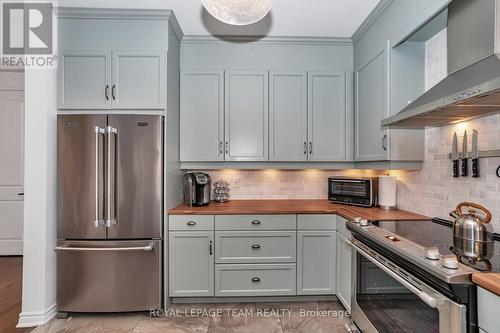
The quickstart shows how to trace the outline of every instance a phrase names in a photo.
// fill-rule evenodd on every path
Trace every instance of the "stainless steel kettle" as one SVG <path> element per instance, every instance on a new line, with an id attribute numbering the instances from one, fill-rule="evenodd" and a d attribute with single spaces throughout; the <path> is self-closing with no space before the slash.
<path id="1" fill-rule="evenodd" d="M 454 233 L 454 237 L 474 241 L 483 242 L 488 240 L 488 234 L 492 234 L 492 228 L 489 224 L 492 218 L 491 212 L 481 205 L 469 202 L 463 202 L 458 204 L 455 210 L 449 214 L 456 219 L 453 226 Z M 476 208 L 484 213 L 484 217 L 478 216 Z M 469 207 L 468 211 L 465 213 L 461 210 L 465 207 Z"/>

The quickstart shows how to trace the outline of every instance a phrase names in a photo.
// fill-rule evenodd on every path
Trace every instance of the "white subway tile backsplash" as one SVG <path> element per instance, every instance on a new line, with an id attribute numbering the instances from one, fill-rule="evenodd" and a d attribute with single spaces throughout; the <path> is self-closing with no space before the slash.
<path id="1" fill-rule="evenodd" d="M 469 177 L 452 178 L 452 165 L 447 155 L 451 152 L 451 138 L 456 130 L 460 148 L 464 129 L 471 136 L 473 128 L 479 131 L 479 150 L 500 149 L 500 114 L 464 123 L 443 127 L 426 129 L 426 147 L 425 162 L 422 171 L 394 171 L 390 173 L 398 177 L 398 196 L 397 201 L 400 208 L 432 216 L 451 219 L 447 214 L 455 208 L 458 203 L 465 201 L 472 201 L 483 205 L 493 213 L 494 218 L 492 222 L 495 231 L 500 234 L 500 179 L 495 174 L 496 169 L 500 164 L 500 158 L 480 159 L 480 165 L 481 177 L 476 179 Z M 205 171 L 210 174 L 214 182 L 222 178 L 229 182 L 236 177 L 240 179 L 240 188 L 230 188 L 230 199 L 327 199 L 327 178 L 333 176 L 374 176 L 383 174 L 382 172 L 370 170 L 279 170 L 272 169 L 262 170 L 242 170 L 227 169 Z"/>
<path id="2" fill-rule="evenodd" d="M 500 131 L 499 127 L 500 115 L 495 115 L 459 124 L 436 128 L 426 128 L 426 159 L 422 170 L 413 172 L 399 171 L 390 172 L 398 177 L 398 207 L 428 215 L 449 219 L 448 213 L 459 203 L 463 201 L 472 201 L 483 205 L 491 211 L 494 217 L 492 222 L 495 232 L 500 233 L 500 179 L 494 174 L 500 163 L 500 158 L 480 159 L 480 169 L 481 177 L 477 179 L 470 177 L 452 178 L 452 165 L 447 155 L 451 152 L 451 144 L 453 133 L 457 132 L 460 149 L 463 134 L 466 129 L 470 137 L 474 128 L 479 131 L 479 150 L 487 150 L 500 149 Z M 471 143 L 471 136 L 467 142 Z M 469 143 L 469 152 L 472 147 Z"/>

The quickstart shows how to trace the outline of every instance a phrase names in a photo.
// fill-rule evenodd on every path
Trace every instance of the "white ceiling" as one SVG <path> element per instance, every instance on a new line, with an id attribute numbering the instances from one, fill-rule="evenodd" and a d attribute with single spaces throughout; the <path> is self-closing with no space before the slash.
<path id="1" fill-rule="evenodd" d="M 271 12 L 268 16 L 258 23 L 244 27 L 239 27 L 227 25 L 216 20 L 203 10 L 200 0 L 58 0 L 58 6 L 65 6 L 128 8 L 173 9 L 176 16 L 185 35 L 254 35 L 311 37 L 350 37 L 374 8 L 380 0 L 274 0 Z"/>

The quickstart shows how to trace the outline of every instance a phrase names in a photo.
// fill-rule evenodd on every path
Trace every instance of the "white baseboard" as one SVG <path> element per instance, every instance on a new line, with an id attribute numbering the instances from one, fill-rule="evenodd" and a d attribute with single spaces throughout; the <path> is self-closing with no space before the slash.
<path id="1" fill-rule="evenodd" d="M 57 308 L 55 303 L 44 311 L 24 312 L 19 315 L 19 319 L 18 323 L 16 327 L 19 328 L 23 328 L 34 327 L 43 325 L 47 323 L 56 316 L 57 312 Z"/>
<path id="2" fill-rule="evenodd" d="M 0 255 L 3 256 L 15 256 L 22 255 L 23 253 L 23 241 L 20 239 L 0 239 Z"/>

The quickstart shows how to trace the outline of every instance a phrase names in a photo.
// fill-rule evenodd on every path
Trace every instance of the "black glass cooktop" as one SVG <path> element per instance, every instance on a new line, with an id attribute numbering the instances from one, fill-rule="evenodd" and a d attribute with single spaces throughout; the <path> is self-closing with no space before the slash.
<path id="1" fill-rule="evenodd" d="M 437 247 L 441 255 L 456 255 L 458 260 L 462 263 L 477 270 L 487 272 L 500 272 L 500 235 L 496 234 L 491 234 L 487 242 L 467 242 L 458 238 L 454 239 L 453 235 L 452 222 L 446 220 L 436 219 L 427 221 L 372 221 L 373 224 L 390 232 L 424 247 Z"/>

